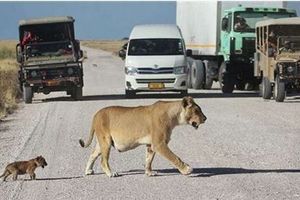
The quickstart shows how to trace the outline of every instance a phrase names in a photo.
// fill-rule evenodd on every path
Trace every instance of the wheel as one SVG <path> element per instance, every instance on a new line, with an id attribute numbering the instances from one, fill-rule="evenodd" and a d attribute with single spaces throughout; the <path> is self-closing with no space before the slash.
<path id="1" fill-rule="evenodd" d="M 78 100 L 82 99 L 82 87 L 74 87 L 72 93 L 71 92 L 71 97 L 76 100 Z"/>
<path id="2" fill-rule="evenodd" d="M 187 86 L 188 88 L 192 88 L 191 75 L 191 68 L 193 61 L 193 59 L 191 58 L 187 58 Z"/>
<path id="3" fill-rule="evenodd" d="M 206 89 L 211 89 L 211 88 L 213 84 L 213 80 L 210 76 L 209 78 L 206 74 L 205 86 L 203 87 Z"/>
<path id="4" fill-rule="evenodd" d="M 220 87 L 223 93 L 232 93 L 234 89 L 234 83 L 233 78 L 235 77 L 231 76 L 227 71 L 226 73 L 226 66 L 225 62 L 223 62 L 220 67 L 219 72 L 219 76 L 218 76 Z"/>
<path id="5" fill-rule="evenodd" d="M 284 82 L 280 80 L 279 76 L 276 76 L 275 81 L 274 91 L 273 95 L 274 93 L 274 98 L 276 102 L 283 102 L 285 98 L 286 94 L 285 88 L 285 84 Z"/>
<path id="6" fill-rule="evenodd" d="M 240 83 L 239 81 L 236 85 L 236 89 L 239 90 L 243 90 L 241 91 L 245 90 L 245 86 L 246 84 L 245 83 L 240 81 Z"/>
<path id="7" fill-rule="evenodd" d="M 262 93 L 261 91 L 263 99 L 270 99 L 272 95 L 272 89 L 271 84 L 268 78 L 267 77 L 263 77 L 262 84 Z"/>
<path id="8" fill-rule="evenodd" d="M 32 103 L 32 99 L 33 95 L 32 88 L 27 86 L 26 86 L 23 85 L 23 98 L 26 104 Z"/>
<path id="9" fill-rule="evenodd" d="M 183 90 L 181 91 L 179 96 L 182 97 L 184 97 L 188 95 L 188 90 Z"/>
<path id="10" fill-rule="evenodd" d="M 213 84 L 213 79 L 210 75 L 209 70 L 209 65 L 210 67 L 213 62 L 209 61 L 207 61 L 205 62 L 204 60 L 205 66 L 205 79 L 204 88 L 207 89 L 211 89 L 211 88 Z"/>
<path id="11" fill-rule="evenodd" d="M 202 89 L 203 87 L 204 78 L 205 74 L 204 65 L 202 61 L 200 60 L 194 60 L 192 65 L 191 72 L 191 76 L 192 88 L 195 89 Z"/>
<path id="12" fill-rule="evenodd" d="M 135 97 L 136 93 L 134 90 L 125 90 L 125 94 L 126 98 L 131 98 Z"/>

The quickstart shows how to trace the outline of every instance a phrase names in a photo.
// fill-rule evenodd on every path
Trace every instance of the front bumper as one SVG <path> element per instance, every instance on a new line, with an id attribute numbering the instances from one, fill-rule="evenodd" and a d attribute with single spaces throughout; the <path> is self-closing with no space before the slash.
<path id="1" fill-rule="evenodd" d="M 81 82 L 80 77 L 62 77 L 64 78 L 46 79 L 30 80 L 26 80 L 25 86 L 37 87 L 45 87 L 62 86 L 66 86 L 81 85 Z"/>
<path id="2" fill-rule="evenodd" d="M 126 90 L 145 91 L 150 91 L 148 92 L 155 91 L 159 92 L 162 91 L 178 91 L 187 90 L 187 75 L 185 74 L 166 74 L 146 75 L 137 74 L 135 75 L 125 75 L 125 86 Z M 159 83 L 163 85 L 163 87 L 161 88 L 154 88 L 148 87 L 152 84 L 157 84 L 155 83 Z"/>

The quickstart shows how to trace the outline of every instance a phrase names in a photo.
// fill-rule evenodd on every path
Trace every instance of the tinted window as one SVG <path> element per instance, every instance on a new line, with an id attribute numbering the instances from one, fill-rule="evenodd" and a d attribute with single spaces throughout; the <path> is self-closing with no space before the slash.
<path id="1" fill-rule="evenodd" d="M 129 43 L 128 55 L 182 55 L 184 54 L 182 40 L 180 39 L 131 39 Z"/>
<path id="2" fill-rule="evenodd" d="M 262 12 L 236 12 L 234 16 L 234 23 L 235 25 L 239 22 L 237 21 L 242 21 L 244 25 L 242 29 L 237 29 L 236 26 L 234 27 L 235 31 L 240 32 L 255 32 L 255 26 L 256 22 L 269 19 L 285 18 L 290 17 L 295 17 L 295 14 L 289 13 L 280 13 Z"/>

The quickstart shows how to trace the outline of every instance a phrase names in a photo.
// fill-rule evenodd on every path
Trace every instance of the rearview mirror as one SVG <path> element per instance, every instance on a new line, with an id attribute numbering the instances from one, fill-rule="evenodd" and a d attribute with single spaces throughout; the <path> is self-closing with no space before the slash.
<path id="1" fill-rule="evenodd" d="M 23 61 L 22 48 L 21 50 L 20 44 L 17 44 L 16 49 L 16 54 L 17 62 L 20 63 Z"/>
<path id="2" fill-rule="evenodd" d="M 123 49 L 122 48 L 119 52 L 119 57 L 123 59 L 124 60 L 126 56 L 126 51 Z"/>
<path id="3" fill-rule="evenodd" d="M 222 21 L 222 28 L 221 26 L 222 31 L 226 31 L 228 27 L 228 18 L 223 18 Z"/>
<path id="4" fill-rule="evenodd" d="M 191 57 L 192 55 L 192 50 L 191 49 L 187 49 L 186 52 L 186 56 Z"/>

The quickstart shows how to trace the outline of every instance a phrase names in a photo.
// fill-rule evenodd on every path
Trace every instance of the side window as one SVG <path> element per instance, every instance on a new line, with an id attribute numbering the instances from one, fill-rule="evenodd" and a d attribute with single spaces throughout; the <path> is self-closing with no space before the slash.
<path id="1" fill-rule="evenodd" d="M 232 13 L 229 13 L 228 16 L 228 21 L 227 32 L 229 32 L 233 29 L 231 28 L 232 26 Z"/>

